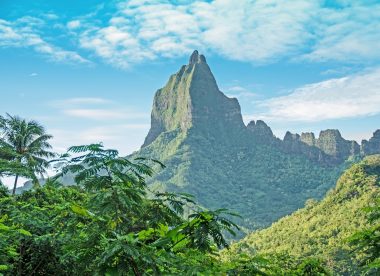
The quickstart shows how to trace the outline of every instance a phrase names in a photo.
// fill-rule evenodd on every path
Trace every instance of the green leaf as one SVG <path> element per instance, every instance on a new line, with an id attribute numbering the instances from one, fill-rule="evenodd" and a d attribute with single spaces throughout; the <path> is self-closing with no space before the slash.
<path id="1" fill-rule="evenodd" d="M 32 236 L 32 234 L 28 231 L 24 229 L 18 229 L 17 231 L 21 234 L 27 236 Z"/>
<path id="2" fill-rule="evenodd" d="M 82 216 L 89 217 L 89 215 L 88 211 L 84 208 L 78 205 L 74 204 L 72 205 L 71 206 L 71 210 L 75 213 Z"/>
<path id="3" fill-rule="evenodd" d="M 0 224 L 0 231 L 9 231 L 10 229 L 11 228 L 1 223 Z"/>

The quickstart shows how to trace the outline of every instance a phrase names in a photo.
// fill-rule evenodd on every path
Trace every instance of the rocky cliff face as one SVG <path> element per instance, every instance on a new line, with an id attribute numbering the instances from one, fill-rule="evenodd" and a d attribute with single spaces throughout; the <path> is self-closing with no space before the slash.
<path id="1" fill-rule="evenodd" d="M 316 140 L 314 133 L 303 133 L 300 135 L 287 132 L 284 138 L 284 142 L 285 148 L 288 152 L 301 153 L 307 156 L 312 160 L 329 164 L 333 163 L 338 164 L 343 162 L 349 158 L 350 156 L 359 155 L 360 151 L 360 145 L 355 141 L 345 140 L 338 130 L 330 129 L 321 131 L 318 138 Z"/>
<path id="2" fill-rule="evenodd" d="M 252 120 L 247 126 L 247 129 L 250 134 L 255 142 L 268 143 L 272 143 L 276 141 L 277 140 L 273 133 L 271 129 L 265 122 L 261 120 L 257 120 L 256 122 Z"/>
<path id="3" fill-rule="evenodd" d="M 360 151 L 362 155 L 368 155 L 373 154 L 380 153 L 380 128 L 373 133 L 373 137 L 370 138 L 369 141 L 365 140 L 363 140 L 360 148 Z"/>
<path id="4" fill-rule="evenodd" d="M 190 129 L 196 129 L 202 131 L 204 135 L 208 135 L 212 132 L 229 137 L 233 134 L 237 134 L 243 131 L 245 128 L 242 118 L 240 106 L 236 98 L 228 98 L 219 90 L 214 77 L 203 55 L 199 55 L 198 51 L 194 51 L 190 58 L 188 65 L 184 65 L 177 73 L 171 76 L 167 84 L 156 92 L 154 99 L 151 117 L 151 128 L 142 147 L 144 147 L 150 144 L 162 133 L 179 129 L 186 132 Z"/>
<path id="5" fill-rule="evenodd" d="M 360 153 L 360 146 L 354 141 L 345 140 L 338 130 L 330 129 L 321 131 L 317 139 L 313 133 L 292 134 L 287 132 L 282 142 L 274 136 L 270 127 L 263 121 L 252 121 L 245 127 L 242 118 L 240 107 L 237 99 L 227 97 L 220 91 L 204 56 L 194 51 L 187 65 L 182 66 L 176 74 L 172 75 L 166 85 L 157 91 L 154 98 L 151 119 L 151 127 L 142 147 L 150 145 L 158 136 L 177 131 L 185 133 L 189 132 L 195 132 L 205 137 L 218 137 L 248 146 L 251 142 L 267 144 L 274 144 L 289 153 L 303 154 L 313 161 L 325 163 L 341 163 L 349 157 Z M 367 154 L 380 152 L 378 148 L 380 132 L 376 132 L 370 141 L 363 141 L 361 152 Z"/>
<path id="6" fill-rule="evenodd" d="M 324 152 L 340 161 L 343 161 L 349 157 L 349 156 L 359 154 L 360 147 L 357 142 L 353 141 L 348 141 L 342 138 L 341 134 L 338 130 L 328 129 L 330 130 L 321 131 L 318 139 L 316 142 L 316 146 Z"/>
<path id="7" fill-rule="evenodd" d="M 283 141 L 282 145 L 285 151 L 289 153 L 301 154 L 305 156 L 309 159 L 315 162 L 323 164 L 329 164 L 334 163 L 334 158 L 333 158 L 327 154 L 322 150 L 315 145 L 317 141 L 313 133 L 302 133 L 301 135 L 297 134 L 293 134 L 288 131 L 285 135 Z"/>

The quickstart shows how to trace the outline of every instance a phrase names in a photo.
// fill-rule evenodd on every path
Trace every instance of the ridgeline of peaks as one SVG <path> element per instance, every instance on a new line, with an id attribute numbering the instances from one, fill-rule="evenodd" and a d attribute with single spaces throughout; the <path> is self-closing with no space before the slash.
<path id="1" fill-rule="evenodd" d="M 350 157 L 353 156 L 365 156 L 380 153 L 380 130 L 375 131 L 369 141 L 363 139 L 360 146 L 356 141 L 346 140 L 340 134 L 339 130 L 334 129 L 322 130 L 316 140 L 314 133 L 310 132 L 298 134 L 293 134 L 288 131 L 285 136 L 283 141 L 287 150 L 291 152 L 304 154 L 306 156 L 315 161 L 329 163 L 342 163 Z"/>
<path id="2" fill-rule="evenodd" d="M 349 157 L 355 155 L 366 155 L 380 152 L 380 130 L 376 131 L 373 138 L 368 141 L 364 140 L 361 146 L 355 141 L 349 141 L 344 139 L 338 130 L 332 129 L 321 131 L 317 140 L 314 133 L 293 134 L 288 131 L 282 141 L 275 137 L 270 127 L 262 120 L 252 121 L 245 127 L 242 117 L 240 106 L 236 98 L 229 98 L 220 91 L 204 56 L 194 51 L 189 60 L 189 65 L 183 65 L 177 73 L 171 76 L 167 84 L 156 92 L 154 99 L 151 117 L 151 128 L 142 147 L 149 146 L 160 134 L 170 131 L 178 130 L 186 132 L 190 129 L 200 129 L 205 136 L 216 135 L 230 139 L 247 140 L 253 140 L 259 143 L 273 143 L 282 148 L 286 152 L 302 154 L 314 161 L 330 164 L 343 162 Z"/>
<path id="3" fill-rule="evenodd" d="M 380 131 L 375 132 L 374 137 L 362 143 L 361 148 L 356 142 L 344 140 L 337 129 L 322 131 L 317 139 L 313 133 L 293 134 L 287 133 L 283 140 L 276 138 L 269 126 L 261 120 L 251 121 L 246 127 L 243 121 L 240 106 L 237 99 L 225 96 L 220 90 L 204 56 L 194 51 L 187 65 L 182 66 L 178 72 L 170 77 L 166 85 L 157 91 L 154 98 L 151 119 L 151 128 L 140 151 L 134 156 L 144 156 L 157 159 L 165 163 L 166 168 L 162 170 L 149 181 L 153 189 L 192 193 L 207 208 L 228 208 L 236 211 L 246 218 L 241 224 L 253 228 L 265 226 L 301 207 L 308 198 L 321 198 L 334 184 L 342 170 L 348 165 L 345 161 L 351 156 L 380 152 Z"/>

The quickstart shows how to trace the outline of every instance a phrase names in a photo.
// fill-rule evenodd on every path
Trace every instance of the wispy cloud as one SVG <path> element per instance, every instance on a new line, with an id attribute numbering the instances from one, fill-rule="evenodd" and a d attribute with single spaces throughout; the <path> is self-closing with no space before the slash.
<path id="1" fill-rule="evenodd" d="M 349 1 L 337 9 L 322 8 L 318 9 L 323 16 L 316 20 L 316 25 L 314 29 L 314 43 L 311 47 L 310 52 L 303 56 L 309 60 L 318 61 L 339 60 L 340 61 L 362 62 L 380 58 L 380 51 L 377 50 L 380 48 L 380 2 L 374 0 L 372 4 L 366 1 Z"/>
<path id="2" fill-rule="evenodd" d="M 172 1 L 168 0 L 142 1 L 114 1 L 116 6 L 109 9 L 111 5 L 100 5 L 92 12 L 64 22 L 55 14 L 40 15 L 43 20 L 35 17 L 26 16 L 13 21 L 0 20 L 0 47 L 29 47 L 57 62 L 90 63 L 87 59 L 78 54 L 85 49 L 105 62 L 121 68 L 127 68 L 134 64 L 162 58 L 182 57 L 189 54 L 194 48 L 210 54 L 215 54 L 231 60 L 235 60 L 257 64 L 270 63 L 284 60 L 316 62 L 335 61 L 346 63 L 369 63 L 380 59 L 380 17 L 380 3 L 376 1 L 335 1 L 333 5 L 328 5 L 328 1 L 295 0 L 290 1 L 268 0 L 222 0 Z M 69 51 L 52 43 L 51 37 L 46 37 L 42 31 L 47 26 L 46 22 L 54 22 L 53 26 L 58 26 L 73 43 L 74 51 Z"/>
<path id="3" fill-rule="evenodd" d="M 379 58 L 380 28 L 380 4 L 356 1 L 355 4 L 346 3 L 338 7 L 328 7 L 321 1 L 298 0 L 290 1 L 260 0 L 256 1 L 242 0 L 237 4 L 235 0 L 193 1 L 182 1 L 176 4 L 171 1 L 164 0 L 160 1 L 123 1 L 118 3 L 117 10 L 111 17 L 106 24 L 98 25 L 90 18 L 84 19 L 77 31 L 81 47 L 92 51 L 106 62 L 125 69 L 133 64 L 162 57 L 175 57 L 187 55 L 195 48 L 220 55 L 232 60 L 246 61 L 256 63 L 266 63 L 286 59 L 317 61 L 336 60 L 350 62 L 364 62 Z"/>
<path id="4" fill-rule="evenodd" d="M 69 123 L 70 127 L 64 128 L 51 129 L 51 133 L 54 135 L 53 144 L 55 148 L 62 152 L 70 146 L 73 140 L 77 144 L 83 144 L 104 142 L 105 146 L 118 149 L 124 154 L 130 153 L 140 147 L 142 142 L 150 127 L 149 118 L 149 114 L 138 110 L 127 107 L 109 99 L 100 97 L 76 97 L 53 101 L 47 103 L 49 107 L 54 109 L 63 116 L 54 116 Z M 60 125 L 53 121 L 49 121 L 53 125 Z M 50 118 L 39 118 L 46 121 Z"/>
<path id="5" fill-rule="evenodd" d="M 39 30 L 45 25 L 45 21 L 34 17 L 26 16 L 13 21 L 8 21 L 0 19 L 0 47 L 20 47 L 31 48 L 36 52 L 46 57 L 50 60 L 56 62 L 79 63 L 83 63 L 90 64 L 91 62 L 80 55 L 77 52 L 65 50 L 46 41 L 41 35 Z"/>
<path id="6" fill-rule="evenodd" d="M 70 21 L 67 23 L 67 27 L 70 29 L 76 29 L 80 27 L 81 23 L 79 20 L 72 20 L 74 21 Z"/>
<path id="7" fill-rule="evenodd" d="M 137 111 L 133 109 L 124 107 L 119 105 L 113 101 L 108 99 L 97 97 L 81 97 L 77 98 L 73 98 L 58 100 L 48 103 L 51 107 L 59 109 L 61 113 L 67 116 L 91 120 L 101 121 L 112 120 L 146 119 L 149 119 L 149 114 L 142 112 Z"/>
<path id="8" fill-rule="evenodd" d="M 235 97 L 239 99 L 248 99 L 257 97 L 258 95 L 250 90 L 244 87 L 239 85 L 234 85 L 236 86 L 227 87 L 229 88 L 224 89 L 225 94 L 229 97 Z"/>
<path id="9" fill-rule="evenodd" d="M 66 115 L 74 117 L 95 120 L 100 120 L 121 119 L 128 119 L 147 118 L 149 114 L 143 113 L 139 113 L 132 111 L 124 110 L 102 109 L 88 109 L 82 108 L 84 109 L 66 109 L 62 111 Z"/>
<path id="10" fill-rule="evenodd" d="M 122 125 L 101 126 L 99 127 L 89 128 L 79 133 L 79 139 L 86 142 L 91 143 L 102 141 L 103 142 L 117 142 L 119 143 L 129 136 L 128 133 L 138 130 L 140 133 L 144 134 L 149 130 L 150 124 L 120 124 Z M 138 141 L 138 145 L 139 147 L 142 140 Z"/>
<path id="11" fill-rule="evenodd" d="M 257 103 L 257 107 L 264 111 L 263 112 L 247 116 L 247 118 L 261 118 L 270 121 L 319 121 L 331 119 L 349 118 L 363 116 L 368 116 L 380 114 L 380 69 L 374 69 L 367 72 L 336 79 L 332 79 L 318 83 L 307 85 L 297 89 L 288 95 L 263 101 Z"/>
<path id="12" fill-rule="evenodd" d="M 110 124 L 101 125 L 94 127 L 85 127 L 79 130 L 77 129 L 50 129 L 50 133 L 52 133 L 54 137 L 52 143 L 55 150 L 63 154 L 70 146 L 73 146 L 72 141 L 75 141 L 76 145 L 94 143 L 103 142 L 105 147 L 110 148 L 114 148 L 120 150 L 121 154 L 128 154 L 140 148 L 141 144 L 149 129 L 150 125 L 145 123 L 137 124 L 124 124 L 112 123 Z M 66 138 L 70 136 L 70 140 Z"/>
<path id="13" fill-rule="evenodd" d="M 49 104 L 55 107 L 64 107 L 82 105 L 86 105 L 103 104 L 112 103 L 112 101 L 104 98 L 96 97 L 76 97 L 78 98 L 73 98 L 58 100 L 52 102 Z"/>

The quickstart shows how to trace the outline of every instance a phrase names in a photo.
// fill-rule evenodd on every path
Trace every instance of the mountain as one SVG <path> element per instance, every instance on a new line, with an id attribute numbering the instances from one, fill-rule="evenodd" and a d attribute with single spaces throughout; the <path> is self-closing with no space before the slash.
<path id="1" fill-rule="evenodd" d="M 370 141 L 364 140 L 362 140 L 361 149 L 361 153 L 362 155 L 366 155 L 375 154 L 380 152 L 380 129 L 373 133 L 373 137 L 368 140 Z"/>
<path id="2" fill-rule="evenodd" d="M 204 56 L 195 51 L 190 58 L 188 66 L 182 66 L 178 73 L 171 76 L 165 87 L 157 91 L 154 100 L 151 118 L 151 128 L 145 140 L 143 147 L 150 145 L 161 134 L 176 131 L 187 132 L 195 128 L 201 132 L 203 136 L 212 137 L 216 135 L 221 135 L 230 142 L 245 130 L 245 126 L 243 122 L 239 104 L 237 100 L 226 97 L 219 89 Z"/>
<path id="3" fill-rule="evenodd" d="M 154 97 L 150 130 L 141 149 L 132 156 L 156 158 L 167 166 L 149 181 L 153 189 L 192 193 L 202 205 L 208 208 L 227 208 L 237 211 L 245 218 L 240 223 L 249 228 L 263 227 L 303 206 L 304 202 L 310 198 L 320 199 L 333 186 L 339 175 L 347 165 L 346 159 L 360 153 L 359 145 L 355 142 L 343 139 L 338 130 L 329 130 L 321 132 L 317 140 L 312 133 L 298 134 L 287 133 L 284 140 L 275 137 L 267 124 L 260 120 L 252 121 L 246 126 L 243 121 L 238 99 L 226 97 L 220 90 L 204 56 L 194 51 L 187 65 L 183 65 L 178 72 L 172 75 L 166 85 L 157 91 Z"/>
<path id="4" fill-rule="evenodd" d="M 172 75 L 166 85 L 157 91 L 154 98 L 151 119 L 151 127 L 141 149 L 130 157 L 139 156 L 158 159 L 167 165 L 164 170 L 160 170 L 149 182 L 152 189 L 191 193 L 206 208 L 226 208 L 236 211 L 245 218 L 238 223 L 252 229 L 263 227 L 303 206 L 304 202 L 310 198 L 320 199 L 333 186 L 339 175 L 348 164 L 365 155 L 380 152 L 380 130 L 376 131 L 373 137 L 359 146 L 356 142 L 344 140 L 338 130 L 326 130 L 321 132 L 317 139 L 313 133 L 294 134 L 287 132 L 283 140 L 274 136 L 270 127 L 263 120 L 252 121 L 246 126 L 243 121 L 238 99 L 226 97 L 219 89 L 205 57 L 194 50 L 187 65 L 183 65 L 178 72 Z M 67 185 L 74 183 L 72 177 L 68 175 L 60 181 Z M 16 192 L 30 189 L 31 183 L 21 187 Z"/>
<path id="5" fill-rule="evenodd" d="M 287 132 L 284 138 L 284 142 L 287 149 L 291 152 L 307 155 L 306 156 L 310 159 L 320 162 L 332 165 L 341 163 L 348 159 L 351 156 L 360 155 L 360 145 L 355 141 L 345 140 L 340 134 L 339 130 L 333 129 L 329 129 L 320 132 L 319 136 L 316 140 L 314 133 L 303 133 L 300 135 Z"/>
<path id="6" fill-rule="evenodd" d="M 358 275 L 359 271 L 356 260 L 349 257 L 351 249 L 347 242 L 348 238 L 358 231 L 369 226 L 363 208 L 370 206 L 380 195 L 380 155 L 373 155 L 366 158 L 346 171 L 338 180 L 335 188 L 329 192 L 325 198 L 319 202 L 311 200 L 306 202 L 305 207 L 286 217 L 272 224 L 269 228 L 252 233 L 238 243 L 233 244 L 228 254 L 234 254 L 247 251 L 251 248 L 262 254 L 287 253 L 296 258 L 311 257 L 317 257 L 325 260 L 331 269 L 339 275 Z M 358 260 L 362 256 L 356 256 Z"/>

